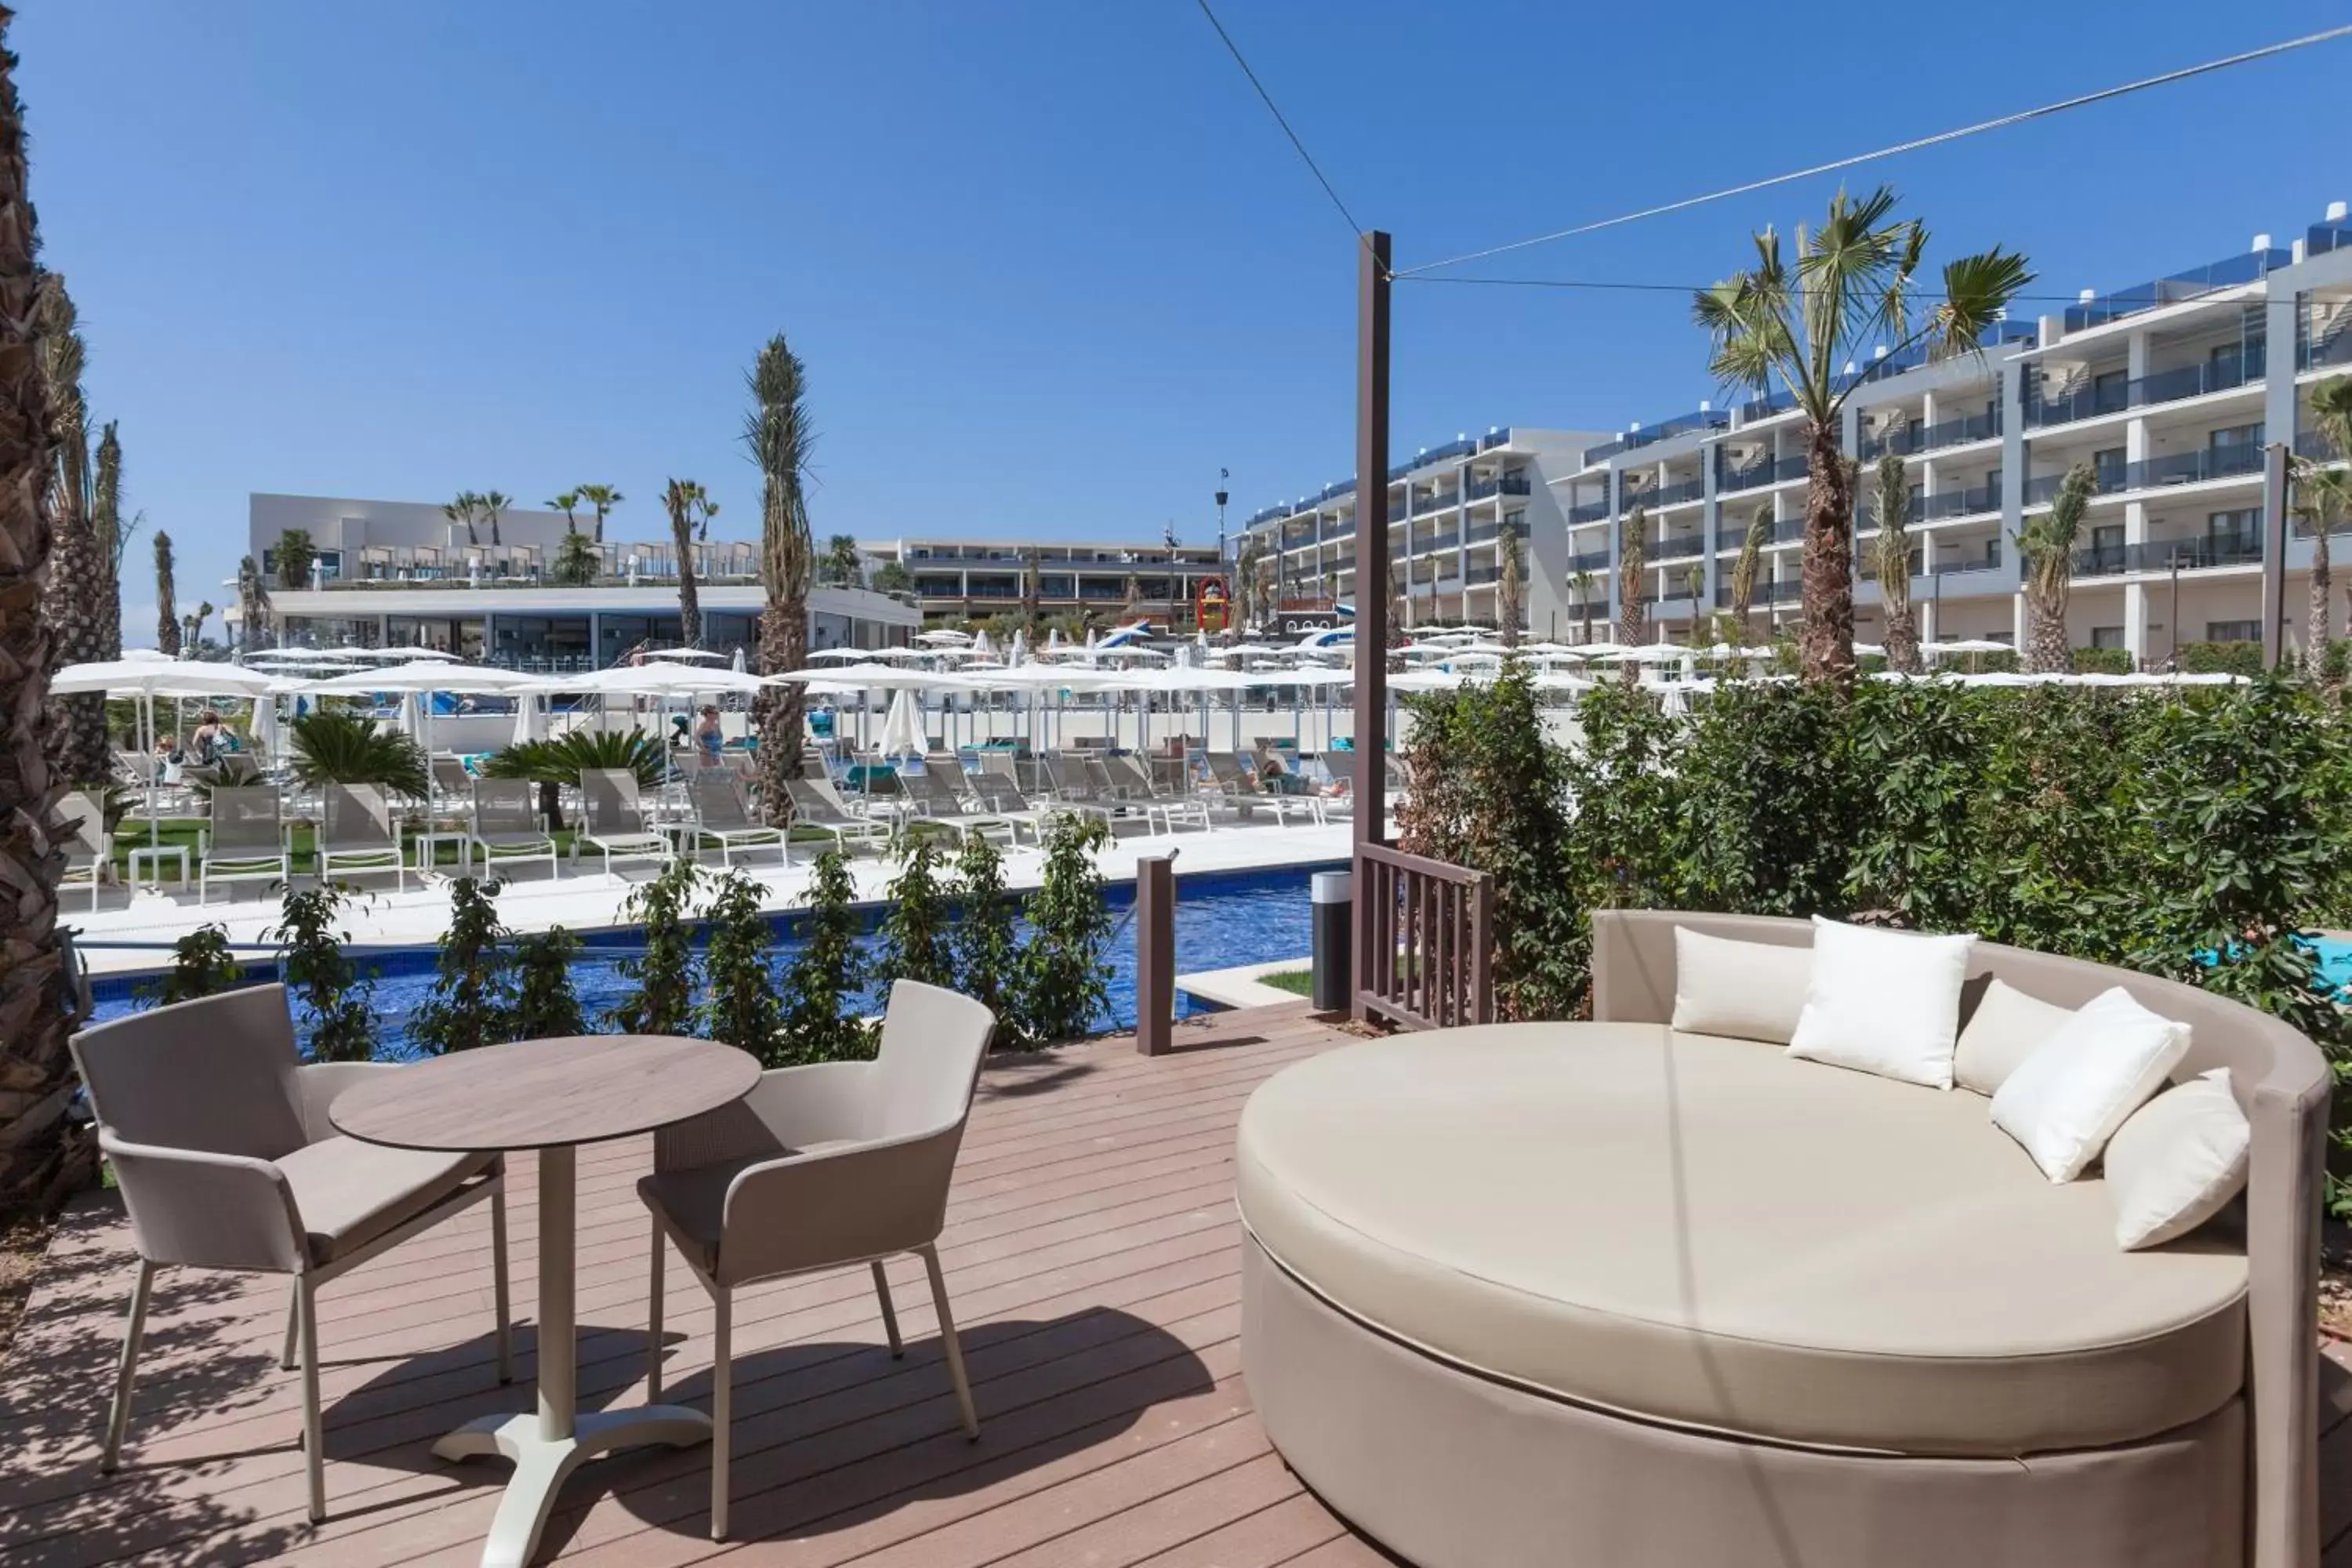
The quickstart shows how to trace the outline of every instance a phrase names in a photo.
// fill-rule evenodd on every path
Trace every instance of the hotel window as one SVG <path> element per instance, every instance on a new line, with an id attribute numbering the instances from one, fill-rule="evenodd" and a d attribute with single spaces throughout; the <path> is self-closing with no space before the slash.
<path id="1" fill-rule="evenodd" d="M 2206 640 L 2212 642 L 2253 642 L 2261 640 L 2261 622 L 2257 619 L 2210 621 L 2206 624 Z"/>
<path id="2" fill-rule="evenodd" d="M 2121 649 L 2126 647 L 2126 627 L 2119 626 L 2095 626 L 2092 627 L 2090 647 L 2095 649 Z"/>
<path id="3" fill-rule="evenodd" d="M 2215 430 L 2209 435 L 2209 451 L 2215 452 L 2246 447 L 2260 447 L 2264 439 L 2264 424 L 2257 423 Z"/>

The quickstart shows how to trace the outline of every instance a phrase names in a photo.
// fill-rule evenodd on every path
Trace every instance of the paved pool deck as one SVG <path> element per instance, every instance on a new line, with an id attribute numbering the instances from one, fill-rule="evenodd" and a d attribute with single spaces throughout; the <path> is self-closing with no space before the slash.
<path id="1" fill-rule="evenodd" d="M 63 913 L 94 976 L 138 973 L 165 967 L 172 942 L 207 923 L 222 924 L 234 946 L 267 946 L 262 932 L 278 921 L 280 903 L 275 891 L 257 882 L 216 889 L 210 903 L 199 906 L 192 891 L 141 889 L 127 899 L 110 889 L 94 914 L 85 898 L 68 889 Z M 1350 826 L 1339 821 L 1327 826 L 1242 823 L 1174 834 L 1122 836 L 1097 856 L 1105 878 L 1113 883 L 1132 883 L 1139 859 L 1175 852 L 1178 879 L 1202 874 L 1323 865 L 1346 859 L 1350 852 Z M 584 859 L 551 881 L 537 865 L 505 883 L 498 900 L 500 919 L 517 932 L 542 931 L 560 924 L 582 934 L 626 924 L 621 908 L 632 889 L 651 879 L 656 868 L 643 863 L 606 874 Z M 346 913 L 349 940 L 360 947 L 415 947 L 436 944 L 447 926 L 448 877 L 437 873 L 422 881 L 412 870 L 404 891 L 396 891 L 388 871 L 342 876 L 362 891 Z M 772 850 L 740 856 L 736 863 L 764 888 L 762 908 L 776 911 L 805 905 L 814 847 L 796 844 L 790 866 L 780 865 Z M 850 859 L 860 901 L 881 901 L 898 868 L 894 860 L 861 850 Z M 1007 885 L 1017 892 L 1037 887 L 1045 860 L 1039 849 L 1025 843 L 1006 853 Z M 713 849 L 703 858 L 714 872 L 719 864 Z"/>

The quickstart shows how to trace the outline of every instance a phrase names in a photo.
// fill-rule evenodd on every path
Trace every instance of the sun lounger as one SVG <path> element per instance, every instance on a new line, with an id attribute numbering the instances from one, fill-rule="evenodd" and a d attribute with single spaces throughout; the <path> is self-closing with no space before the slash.
<path id="1" fill-rule="evenodd" d="M 828 783 L 801 779 L 787 781 L 792 801 L 791 827 L 814 829 L 831 835 L 836 847 L 846 852 L 853 840 L 878 846 L 888 840 L 889 826 L 881 819 L 858 816 L 850 812 Z"/>
<path id="2" fill-rule="evenodd" d="M 497 780 L 476 779 L 471 787 L 471 817 L 467 843 L 467 865 L 472 851 L 479 851 L 486 878 L 501 865 L 524 864 L 544 858 L 553 879 L 558 873 L 558 848 L 555 839 L 542 828 L 534 798 L 538 786 L 524 779 Z"/>
<path id="3" fill-rule="evenodd" d="M 899 823 L 919 822 L 946 826 L 956 834 L 960 842 L 973 833 L 999 833 L 1009 841 L 1018 837 L 1013 821 L 986 812 L 975 812 L 969 807 L 959 786 L 963 775 L 960 762 L 950 754 L 934 753 L 926 758 L 921 771 L 903 773 L 899 775 L 905 804 Z"/>
<path id="4" fill-rule="evenodd" d="M 716 839 L 721 850 L 722 866 L 731 865 L 731 854 L 740 849 L 776 847 L 789 865 L 789 844 L 787 832 L 752 818 L 741 786 L 730 770 L 706 769 L 690 779 L 689 791 L 696 814 L 693 834 L 698 847 L 704 839 Z"/>
<path id="5" fill-rule="evenodd" d="M 67 832 L 60 844 L 67 857 L 59 885 L 86 877 L 91 888 L 91 910 L 98 910 L 100 885 L 112 877 L 112 836 L 106 830 L 104 803 L 99 795 L 83 790 L 68 793 L 57 808 Z"/>
<path id="6" fill-rule="evenodd" d="M 1231 753 L 1205 752 L 1207 764 L 1222 802 L 1237 815 L 1246 816 L 1258 807 L 1269 809 L 1279 826 L 1292 816 L 1320 824 L 1322 817 L 1318 796 L 1285 795 L 1262 787 Z"/>
<path id="7" fill-rule="evenodd" d="M 1188 824 L 1195 822 L 1205 832 L 1212 826 L 1208 802 L 1195 795 L 1162 793 L 1155 788 L 1142 763 L 1131 754 L 1109 754 L 1087 760 L 1086 768 L 1102 793 L 1143 813 L 1148 829 L 1156 819 L 1161 831 L 1172 836 L 1180 819 Z"/>
<path id="8" fill-rule="evenodd" d="M 199 831 L 197 853 L 200 905 L 206 901 L 213 882 L 262 881 L 285 882 L 291 878 L 291 852 L 278 786 L 267 784 L 221 785 L 210 789 L 208 826 Z"/>
<path id="9" fill-rule="evenodd" d="M 616 861 L 667 861 L 674 856 L 670 837 L 652 827 L 635 773 L 625 769 L 592 769 L 582 773 L 582 825 L 572 842 L 572 857 L 576 862 L 583 847 L 602 853 L 608 875 Z"/>
<path id="10" fill-rule="evenodd" d="M 322 882 L 331 882 L 338 867 L 355 872 L 393 870 L 398 890 L 404 890 L 405 862 L 398 829 L 383 791 L 375 785 L 327 783 L 322 786 L 321 820 L 316 848 L 318 876 Z"/>

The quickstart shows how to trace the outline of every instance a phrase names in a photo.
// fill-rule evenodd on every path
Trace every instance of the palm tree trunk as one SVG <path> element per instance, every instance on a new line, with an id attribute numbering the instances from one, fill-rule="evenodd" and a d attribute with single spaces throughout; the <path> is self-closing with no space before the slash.
<path id="1" fill-rule="evenodd" d="M 73 1083 L 61 974 L 68 958 L 58 928 L 58 884 L 64 860 L 55 810 L 64 781 L 51 767 L 46 693 L 54 653 L 50 629 L 39 613 L 43 578 L 52 565 L 53 532 L 43 504 L 54 460 L 48 395 L 37 352 L 35 216 L 26 196 L 23 125 L 14 77 L 16 60 L 0 37 L 0 1210 L 46 1213 L 90 1174 L 92 1152 L 64 1115 Z M 11 17 L 0 6 L 0 31 Z"/>
<path id="2" fill-rule="evenodd" d="M 2027 588 L 2028 633 L 2025 668 L 2029 673 L 2071 673 L 2073 668 L 2072 647 L 2066 623 L 2066 600 L 2063 594 L 2035 587 L 2029 582 Z"/>
<path id="3" fill-rule="evenodd" d="M 2331 580 L 2328 529 L 2331 519 L 2324 515 L 2315 520 L 2305 659 L 2306 676 L 2315 682 L 2324 678 L 2329 642 L 2328 617 Z"/>
<path id="4" fill-rule="evenodd" d="M 673 512 L 672 521 L 677 553 L 678 593 L 683 646 L 691 648 L 702 647 L 703 631 L 692 550 L 692 531 L 687 513 L 682 509 Z"/>
<path id="5" fill-rule="evenodd" d="M 1850 683 L 1855 676 L 1852 561 L 1853 471 L 1832 425 L 1811 424 L 1806 432 L 1809 467 L 1802 563 L 1804 610 L 1801 634 L 1801 671 L 1805 679 Z"/>

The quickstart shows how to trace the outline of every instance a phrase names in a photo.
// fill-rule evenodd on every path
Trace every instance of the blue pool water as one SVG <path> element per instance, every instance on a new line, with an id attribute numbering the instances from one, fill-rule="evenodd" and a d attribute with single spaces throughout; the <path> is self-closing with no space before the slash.
<path id="1" fill-rule="evenodd" d="M 2330 939 L 2312 939 L 2309 943 L 2315 956 L 2318 976 L 2334 991 L 2340 994 L 2352 988 L 2352 942 Z"/>
<path id="2" fill-rule="evenodd" d="M 1314 867 L 1276 870 L 1201 874 L 1179 879 L 1176 936 L 1178 971 L 1186 973 L 1307 956 L 1311 940 L 1307 883 Z M 431 949 L 371 950 L 361 960 L 375 975 L 374 1006 L 383 1026 L 387 1056 L 407 1055 L 406 1025 L 410 1015 L 431 995 L 436 953 Z M 617 966 L 637 940 L 635 931 L 584 934 L 583 950 L 572 964 L 574 986 L 592 1022 L 598 1023 L 630 988 Z M 1135 949 L 1132 883 L 1109 887 L 1106 895 L 1117 925 L 1108 953 L 1111 969 L 1108 1007 L 1096 1021 L 1098 1030 L 1129 1030 L 1135 1020 Z M 110 976 L 94 983 L 97 1018 L 102 1022 L 145 1005 L 140 988 L 152 983 Z M 778 915 L 772 921 L 777 932 L 773 963 L 780 977 L 800 945 L 786 932 L 793 915 Z M 272 965 L 248 963 L 247 975 L 258 982 L 275 978 Z M 871 928 L 879 910 L 867 910 L 866 952 L 876 948 Z M 1202 1011 L 1202 1006 L 1179 994 L 1180 1014 Z M 862 1000 L 867 1011 L 879 1011 L 879 996 L 870 993 Z"/>

